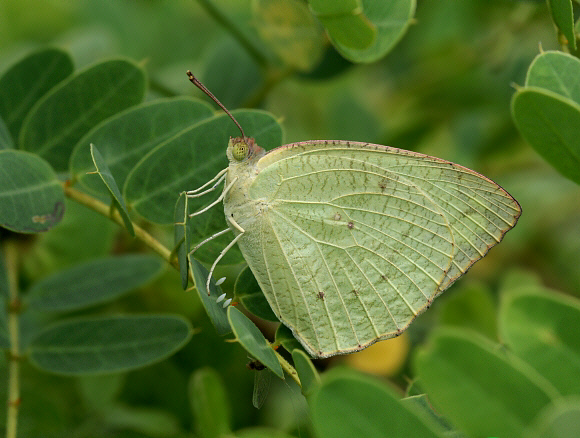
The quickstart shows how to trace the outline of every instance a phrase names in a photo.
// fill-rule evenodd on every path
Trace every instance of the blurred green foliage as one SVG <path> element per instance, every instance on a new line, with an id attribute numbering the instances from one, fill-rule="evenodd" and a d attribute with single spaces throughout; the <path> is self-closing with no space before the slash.
<path id="1" fill-rule="evenodd" d="M 122 271 L 131 259 L 110 268 L 102 264 L 113 254 L 150 252 L 142 242 L 91 209 L 67 199 L 62 221 L 46 234 L 17 234 L 0 227 L 0 296 L 7 303 L 15 279 L 26 305 L 20 318 L 22 347 L 36 365 L 57 373 L 85 374 L 77 369 L 52 352 L 67 341 L 71 357 L 81 351 L 95 361 L 113 338 L 126 353 L 102 371 L 122 368 L 130 348 L 118 334 L 138 330 L 146 340 L 156 335 L 133 324 L 101 331 L 86 326 L 86 321 L 112 322 L 115 315 L 142 313 L 158 319 L 162 346 L 153 359 L 135 348 L 132 366 L 152 365 L 117 374 L 65 377 L 44 372 L 22 359 L 19 436 L 210 437 L 228 433 L 243 437 L 276 436 L 379 436 L 463 436 L 480 435 L 550 437 L 562 430 L 578 431 L 578 387 L 570 384 L 580 364 L 580 269 L 580 193 L 574 161 L 580 158 L 577 111 L 580 75 L 575 74 L 578 52 L 569 22 L 579 15 L 579 2 L 522 0 L 384 1 L 380 10 L 372 0 L 346 1 L 348 18 L 319 7 L 326 2 L 241 0 L 76 2 L 21 0 L 0 0 L 0 170 L 7 156 L 21 161 L 4 167 L 6 174 L 32 160 L 38 171 L 51 162 L 57 170 L 35 174 L 48 193 L 41 198 L 47 206 L 61 200 L 58 181 L 74 177 L 77 186 L 109 204 L 110 196 L 96 175 L 85 175 L 94 161 L 75 152 L 69 168 L 67 156 L 81 137 L 104 142 L 96 145 L 106 161 L 112 140 L 143 135 L 141 155 L 125 158 L 122 179 L 108 163 L 128 204 L 132 219 L 171 250 L 174 229 L 149 222 L 170 223 L 180 189 L 168 207 L 149 197 L 145 213 L 139 212 L 141 176 L 131 171 L 155 145 L 189 128 L 189 123 L 208 123 L 194 135 L 175 140 L 176 172 L 192 179 L 190 190 L 209 178 L 197 169 L 208 160 L 225 160 L 226 139 L 237 132 L 186 79 L 185 71 L 190 68 L 226 106 L 271 112 L 240 111 L 238 116 L 249 136 L 264 135 L 266 146 L 313 139 L 345 139 L 385 144 L 441 157 L 479 171 L 505 187 L 522 205 L 523 215 L 504 241 L 434 303 L 410 328 L 411 351 L 398 375 L 374 379 L 346 369 L 325 371 L 342 363 L 341 357 L 315 362 L 321 381 L 302 355 L 297 369 L 308 383 L 308 404 L 293 381 L 275 379 L 261 410 L 251 406 L 255 372 L 247 370 L 248 352 L 218 336 L 196 294 L 182 291 L 180 275 L 173 268 L 160 272 L 155 261 L 148 276 L 137 270 Z M 86 284 L 78 307 L 67 298 L 75 273 L 91 267 L 103 277 L 124 279 L 124 284 L 106 294 Z M 529 77 L 528 69 L 541 50 L 566 62 L 565 90 L 554 90 L 544 81 L 549 74 Z M 567 155 L 539 140 L 533 98 L 541 109 L 555 115 L 550 105 L 566 108 L 555 116 Z M 231 295 L 243 266 L 235 253 L 217 269 L 215 278 L 228 277 L 221 287 Z M 92 119 L 54 112 L 80 95 L 92 97 Z M 81 84 L 82 71 L 100 74 L 99 85 L 117 91 L 105 96 L 88 87 L 54 89 L 61 82 Z M 371 34 L 348 46 L 336 17 L 370 28 Z M 190 231 L 197 242 L 222 227 L 211 214 Z M 0 348 L 10 349 L 9 307 L 0 306 Z M 0 356 L 0 399 L 7 401 L 9 354 Z M 32 53 L 46 54 L 46 47 L 58 48 L 29 69 L 9 70 Z M 390 13 L 398 18 L 398 31 L 386 32 L 375 17 Z M 290 351 L 296 346 L 290 333 L 281 328 L 275 338 Z M 261 332 L 273 340 L 277 325 L 256 319 Z M 59 296 L 42 290 L 50 281 L 66 284 Z M 103 63 L 113 62 L 126 72 L 109 77 Z M 210 263 L 223 245 L 217 245 L 199 259 Z M 196 264 L 196 284 L 205 283 L 206 268 Z M 62 140 L 67 153 L 53 152 L 52 136 Z M 42 296 L 68 312 L 43 309 Z M 137 114 L 129 107 L 144 101 L 150 109 Z M 408 398 L 399 401 L 409 381 L 416 379 Z M 60 124 L 83 129 L 49 131 Z M 272 128 L 266 134 L 251 132 L 265 126 Z M 171 181 L 157 181 L 155 187 L 170 186 Z M 22 155 L 21 147 L 40 155 Z M 17 88 L 33 82 L 38 88 Z M 10 107 L 12 97 L 23 105 Z M 252 289 L 244 299 L 255 301 Z M 0 431 L 7 417 L 0 413 Z"/>

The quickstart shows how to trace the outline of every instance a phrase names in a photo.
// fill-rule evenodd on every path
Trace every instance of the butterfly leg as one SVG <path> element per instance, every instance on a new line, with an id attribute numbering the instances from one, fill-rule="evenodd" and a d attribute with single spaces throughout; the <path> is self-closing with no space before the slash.
<path id="1" fill-rule="evenodd" d="M 211 188 L 205 190 L 200 192 L 192 191 L 187 192 L 187 197 L 189 198 L 193 198 L 200 197 L 215 190 L 219 185 L 226 177 L 224 173 Z"/>
<path id="2" fill-rule="evenodd" d="M 232 225 L 235 228 L 241 233 L 244 233 L 245 231 L 232 217 L 228 217 L 227 219 Z"/>
<path id="3" fill-rule="evenodd" d="M 213 274 L 213 272 L 218 263 L 221 259 L 226 254 L 228 250 L 232 248 L 235 243 L 242 237 L 245 231 L 233 218 L 229 217 L 227 219 L 236 229 L 241 232 L 223 249 L 216 259 L 212 265 L 207 279 L 206 288 L 209 295 L 209 288 L 210 280 Z"/>
<path id="4" fill-rule="evenodd" d="M 189 215 L 190 218 L 201 214 L 207 211 L 214 206 L 222 201 L 225 196 L 237 181 L 238 177 L 236 177 L 231 181 L 229 185 L 225 187 L 224 191 L 222 193 L 216 200 L 206 207 L 201 210 L 200 210 Z"/>
<path id="5" fill-rule="evenodd" d="M 214 188 L 217 187 L 223 178 L 227 171 L 227 167 L 223 169 L 213 178 L 200 187 L 194 190 L 188 191 L 186 193 L 187 195 L 191 195 L 195 194 L 199 192 L 209 185 L 216 181 L 216 180 L 220 180 L 215 184 Z M 188 196 L 191 197 L 193 196 Z"/>
<path id="6" fill-rule="evenodd" d="M 206 284 L 206 290 L 208 291 L 208 295 L 209 295 L 210 287 L 209 289 L 211 279 L 216 266 L 221 259 L 235 244 L 238 240 L 242 237 L 243 233 L 240 233 L 223 249 L 214 262 L 211 267 L 208 276 Z"/>
<path id="7" fill-rule="evenodd" d="M 189 253 L 190 256 L 194 254 L 199 248 L 208 242 L 232 230 L 228 228 L 223 230 L 222 230 L 207 238 L 195 246 Z"/>

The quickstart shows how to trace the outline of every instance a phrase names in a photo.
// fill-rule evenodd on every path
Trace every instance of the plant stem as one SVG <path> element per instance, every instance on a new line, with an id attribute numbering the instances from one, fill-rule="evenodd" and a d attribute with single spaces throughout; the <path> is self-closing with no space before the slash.
<path id="1" fill-rule="evenodd" d="M 63 183 L 63 188 L 66 196 L 74 200 L 111 219 L 119 225 L 124 228 L 124 223 L 122 218 L 117 210 L 111 211 L 110 206 L 91 196 L 77 190 Z M 171 251 L 143 229 L 134 223 L 133 226 L 136 237 L 176 268 L 179 269 L 177 260 L 171 258 Z"/>
<path id="2" fill-rule="evenodd" d="M 8 239 L 4 245 L 6 270 L 8 279 L 9 298 L 8 328 L 10 339 L 8 382 L 7 417 L 6 428 L 6 438 L 17 438 L 18 417 L 20 402 L 20 381 L 19 377 L 20 355 L 19 323 L 20 303 L 18 294 L 17 275 L 17 247 L 15 241 Z"/>
<path id="3" fill-rule="evenodd" d="M 117 210 L 111 211 L 110 206 L 90 196 L 71 187 L 67 184 L 63 182 L 63 188 L 66 196 L 113 220 L 122 227 L 124 227 L 124 222 Z M 171 257 L 171 251 L 140 227 L 134 223 L 133 224 L 136 237 L 157 253 L 179 271 L 179 267 L 178 262 L 175 258 Z M 279 353 L 274 350 L 281 365 L 285 372 L 290 375 L 293 380 L 299 385 L 301 384 L 296 371 Z M 193 277 L 191 271 L 189 276 Z"/>
<path id="4" fill-rule="evenodd" d="M 219 8 L 215 6 L 211 0 L 198 0 L 198 3 L 205 9 L 207 13 L 213 17 L 215 21 L 222 25 L 224 29 L 230 33 L 246 50 L 259 66 L 265 67 L 267 64 L 267 60 L 257 47 L 242 33 L 237 23 L 224 14 Z"/>
<path id="5" fill-rule="evenodd" d="M 301 387 L 301 383 L 297 373 L 294 367 L 283 357 L 275 350 L 274 351 L 278 360 L 281 365 L 283 370 Z"/>

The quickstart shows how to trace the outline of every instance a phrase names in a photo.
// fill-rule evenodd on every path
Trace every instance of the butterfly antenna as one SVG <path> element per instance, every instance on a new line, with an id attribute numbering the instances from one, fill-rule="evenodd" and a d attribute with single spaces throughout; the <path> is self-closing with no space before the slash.
<path id="1" fill-rule="evenodd" d="M 245 134 L 241 126 L 238 122 L 228 110 L 202 83 L 192 74 L 190 70 L 187 70 L 187 75 L 190 81 L 202 91 L 216 103 L 233 121 L 237 126 L 241 132 L 243 138 L 246 139 Z"/>

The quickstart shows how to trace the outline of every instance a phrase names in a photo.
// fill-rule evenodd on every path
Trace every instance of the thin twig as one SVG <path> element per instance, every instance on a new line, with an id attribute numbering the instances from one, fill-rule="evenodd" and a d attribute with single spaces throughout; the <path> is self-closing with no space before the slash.
<path id="1" fill-rule="evenodd" d="M 124 228 L 124 223 L 121 216 L 117 210 L 111 210 L 110 206 L 91 196 L 77 190 L 63 183 L 64 192 L 66 196 L 88 207 L 104 216 L 109 218 Z M 171 251 L 143 229 L 134 223 L 132 224 L 137 238 L 177 269 L 180 269 L 177 260 L 171 258 Z"/>
<path id="2" fill-rule="evenodd" d="M 8 373 L 8 390 L 7 411 L 6 438 L 17 438 L 18 417 L 20 402 L 20 345 L 19 323 L 20 303 L 18 291 L 17 276 L 17 252 L 16 242 L 9 240 L 4 245 L 6 269 L 7 271 L 9 291 L 9 301 L 8 328 L 10 339 L 9 368 Z"/>
<path id="3" fill-rule="evenodd" d="M 261 67 L 265 67 L 268 63 L 266 58 L 260 50 L 256 47 L 254 43 L 247 38 L 240 29 L 237 23 L 224 14 L 219 8 L 215 6 L 211 0 L 198 0 L 198 2 L 206 11 L 210 15 L 244 47 L 249 54 Z"/>
<path id="4" fill-rule="evenodd" d="M 274 349 L 273 349 L 282 368 L 301 388 L 301 383 L 297 373 L 294 367 L 279 353 Z"/>

